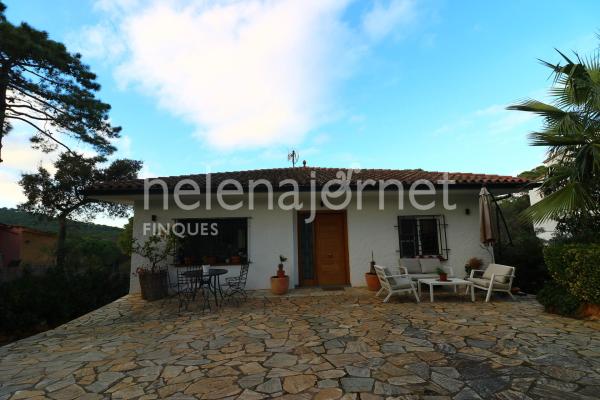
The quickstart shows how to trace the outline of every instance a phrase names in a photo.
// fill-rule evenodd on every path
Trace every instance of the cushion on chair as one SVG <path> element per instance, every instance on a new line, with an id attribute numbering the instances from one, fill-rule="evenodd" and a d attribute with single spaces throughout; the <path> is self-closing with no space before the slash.
<path id="1" fill-rule="evenodd" d="M 474 285 L 486 288 L 486 289 L 489 288 L 490 283 L 490 279 L 480 278 L 469 278 L 466 280 L 473 282 Z M 507 283 L 500 283 L 495 281 L 493 287 L 495 289 L 501 289 L 508 290 L 509 286 Z"/>
<path id="2" fill-rule="evenodd" d="M 417 274 L 421 273 L 421 266 L 419 262 L 419 259 L 415 258 L 401 258 L 400 261 L 400 266 L 405 267 L 407 271 L 408 274 Z"/>
<path id="3" fill-rule="evenodd" d="M 421 267 L 421 272 L 424 273 L 436 273 L 437 268 L 441 268 L 441 263 L 439 259 L 437 258 L 421 258 L 423 259 L 419 259 Z"/>
<path id="4" fill-rule="evenodd" d="M 409 278 L 403 277 L 399 277 L 401 278 L 393 278 L 395 282 L 395 283 L 391 285 L 392 290 L 396 290 L 407 289 L 411 288 L 411 281 Z"/>
<path id="5" fill-rule="evenodd" d="M 383 267 L 386 277 L 393 275 L 396 275 L 397 273 L 392 272 L 389 267 Z M 397 284 L 395 278 L 386 278 L 388 282 L 392 287 Z"/>
<path id="6" fill-rule="evenodd" d="M 492 274 L 495 274 L 494 280 L 499 283 L 507 283 L 512 272 L 512 267 L 504 265 L 491 263 L 486 269 L 483 274 L 482 277 L 487 280 L 491 279 Z"/>

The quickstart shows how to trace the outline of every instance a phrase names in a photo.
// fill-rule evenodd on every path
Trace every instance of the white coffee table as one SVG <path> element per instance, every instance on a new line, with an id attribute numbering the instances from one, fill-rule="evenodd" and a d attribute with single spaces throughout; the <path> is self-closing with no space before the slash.
<path id="1" fill-rule="evenodd" d="M 446 281 L 441 281 L 436 278 L 425 278 L 421 279 L 418 279 L 418 290 L 419 298 L 421 295 L 421 284 L 429 285 L 430 299 L 431 302 L 434 302 L 434 297 L 433 290 L 434 286 L 453 286 L 455 294 L 457 292 L 457 287 L 463 285 L 469 286 L 471 295 L 471 301 L 475 302 L 474 288 L 472 282 L 463 279 L 455 278 L 450 278 Z"/>

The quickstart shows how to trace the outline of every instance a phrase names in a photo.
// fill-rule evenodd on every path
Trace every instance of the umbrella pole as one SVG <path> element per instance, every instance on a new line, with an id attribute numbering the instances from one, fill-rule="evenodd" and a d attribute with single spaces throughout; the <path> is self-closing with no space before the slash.
<path id="1" fill-rule="evenodd" d="M 495 262 L 494 245 L 493 244 L 489 244 L 488 247 L 488 252 L 490 253 L 491 257 L 492 263 L 496 263 Z"/>

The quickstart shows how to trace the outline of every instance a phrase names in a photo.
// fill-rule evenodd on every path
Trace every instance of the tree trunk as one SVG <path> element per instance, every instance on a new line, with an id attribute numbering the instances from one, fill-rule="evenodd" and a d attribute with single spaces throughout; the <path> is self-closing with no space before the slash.
<path id="1" fill-rule="evenodd" d="M 8 74 L 9 70 L 8 65 L 3 65 L 0 71 L 0 164 L 2 161 L 2 142 L 4 135 L 9 132 L 5 132 L 6 110 L 7 106 L 6 102 L 6 98 L 9 78 Z"/>
<path id="2" fill-rule="evenodd" d="M 60 215 L 58 218 L 59 225 L 59 229 L 57 242 L 56 253 L 56 266 L 63 266 L 66 254 L 66 229 L 67 219 L 66 215 Z"/>

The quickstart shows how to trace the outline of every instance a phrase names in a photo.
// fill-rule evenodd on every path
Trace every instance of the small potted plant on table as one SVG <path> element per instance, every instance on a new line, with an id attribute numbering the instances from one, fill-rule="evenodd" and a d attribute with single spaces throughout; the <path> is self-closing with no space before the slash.
<path id="1" fill-rule="evenodd" d="M 446 270 L 445 272 L 442 268 L 438 268 L 437 267 L 436 272 L 439 276 L 439 281 L 444 282 L 448 281 L 448 276 Z"/>
<path id="2" fill-rule="evenodd" d="M 271 284 L 271 290 L 273 294 L 280 295 L 286 294 L 289 286 L 289 276 L 286 275 L 284 269 L 284 264 L 287 260 L 286 256 L 280 255 L 279 258 L 280 262 L 278 266 L 277 275 L 270 278 Z"/>
<path id="3" fill-rule="evenodd" d="M 147 260 L 148 264 L 138 267 L 135 273 L 138 277 L 141 290 L 141 295 L 144 300 L 153 301 L 166 297 L 168 293 L 167 280 L 168 268 L 164 265 L 160 265 L 170 256 L 174 255 L 176 247 L 176 241 L 173 235 L 153 235 L 149 237 L 142 243 L 134 239 L 132 245 L 132 252 L 139 255 Z"/>
<path id="4" fill-rule="evenodd" d="M 367 284 L 368 290 L 373 291 L 379 291 L 381 288 L 381 286 L 375 270 L 374 267 L 375 266 L 374 255 L 372 251 L 372 259 L 370 262 L 370 271 L 365 273 L 365 279 Z"/>

